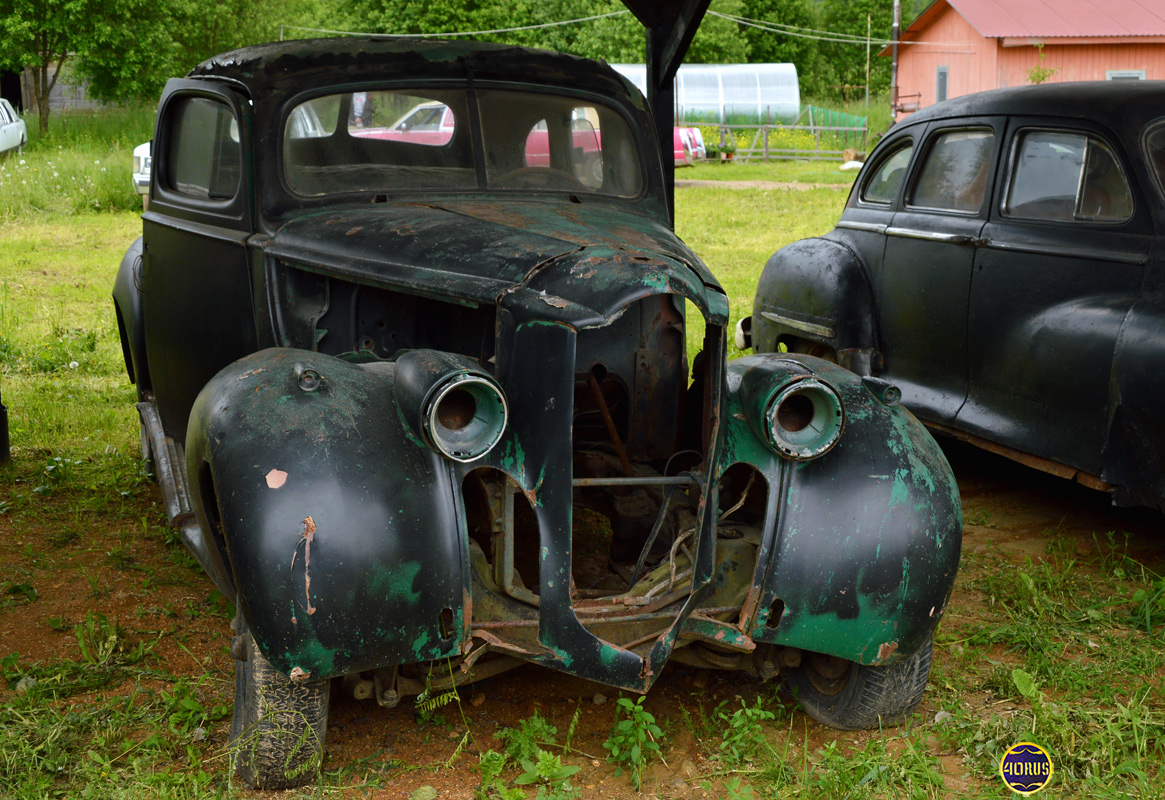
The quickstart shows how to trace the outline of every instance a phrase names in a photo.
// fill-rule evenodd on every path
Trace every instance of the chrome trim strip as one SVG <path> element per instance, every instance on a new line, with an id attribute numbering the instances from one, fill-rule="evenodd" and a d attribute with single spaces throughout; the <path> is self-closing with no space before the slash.
<path id="1" fill-rule="evenodd" d="M 819 337 L 833 340 L 835 335 L 834 330 L 829 327 L 815 324 L 794 319 L 769 311 L 762 311 L 761 315 L 767 319 L 790 328 L 812 334 Z"/>
<path id="2" fill-rule="evenodd" d="M 888 227 L 885 232 L 889 236 L 954 244 L 965 244 L 970 245 L 975 244 L 979 241 L 973 236 L 963 234 L 953 234 L 904 228 Z"/>
<path id="3" fill-rule="evenodd" d="M 868 223 L 848 221 L 842 220 L 837 223 L 835 227 L 854 230 L 878 233 L 884 233 L 888 227 L 886 224 Z"/>
<path id="4" fill-rule="evenodd" d="M 988 240 L 983 243 L 985 247 L 997 250 L 1096 260 L 1141 266 L 1147 263 L 1149 259 L 1148 254 L 1104 250 L 1093 248 L 1034 244 L 1022 242 Z"/>

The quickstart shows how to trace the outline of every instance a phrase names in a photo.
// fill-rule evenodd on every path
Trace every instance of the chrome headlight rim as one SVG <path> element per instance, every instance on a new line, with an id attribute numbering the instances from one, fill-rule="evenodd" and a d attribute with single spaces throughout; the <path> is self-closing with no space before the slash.
<path id="1" fill-rule="evenodd" d="M 435 387 L 426 403 L 423 417 L 425 438 L 434 451 L 447 458 L 462 463 L 472 462 L 486 456 L 500 442 L 508 424 L 509 409 L 505 393 L 495 381 L 475 374 L 459 374 L 449 378 Z M 497 404 L 497 418 L 490 419 L 479 414 L 483 402 Z M 464 424 L 457 426 L 449 424 L 452 419 L 464 420 Z M 471 410 L 466 402 L 466 396 L 473 402 Z"/>
<path id="2" fill-rule="evenodd" d="M 808 461 L 825 455 L 837 444 L 846 425 L 844 404 L 835 388 L 817 377 L 806 376 L 781 387 L 770 399 L 765 408 L 763 420 L 768 445 L 779 454 L 794 461 Z"/>

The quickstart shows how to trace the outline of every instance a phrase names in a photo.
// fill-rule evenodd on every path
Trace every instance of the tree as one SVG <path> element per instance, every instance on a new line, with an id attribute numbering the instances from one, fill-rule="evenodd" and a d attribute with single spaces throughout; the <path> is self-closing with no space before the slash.
<path id="1" fill-rule="evenodd" d="M 818 34 L 810 30 L 792 31 L 783 34 L 750 26 L 743 26 L 742 33 L 748 44 L 750 63 L 792 63 L 796 67 L 802 95 L 817 96 L 824 95 L 832 82 L 828 77 L 830 70 L 819 49 Z M 817 9 L 818 4 L 812 0 L 745 0 L 743 16 L 755 20 L 806 29 L 822 29 L 822 24 Z"/>
<path id="2" fill-rule="evenodd" d="M 98 0 L 0 0 L 0 56 L 5 62 L 5 66 L 18 70 L 30 66 L 32 73 L 33 91 L 38 107 L 40 132 L 46 132 L 49 124 L 49 94 L 59 78 L 61 69 L 73 53 L 87 49 L 90 21 L 99 6 Z"/>

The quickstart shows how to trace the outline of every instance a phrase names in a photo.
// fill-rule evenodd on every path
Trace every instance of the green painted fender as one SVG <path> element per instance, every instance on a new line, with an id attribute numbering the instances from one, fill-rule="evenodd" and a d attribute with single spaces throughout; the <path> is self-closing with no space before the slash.
<path id="1" fill-rule="evenodd" d="M 743 357 L 729 363 L 725 442 L 717 468 L 720 473 L 739 461 L 755 465 L 769 484 L 769 506 L 758 566 L 760 593 L 749 633 L 757 641 L 791 646 L 867 664 L 887 664 L 916 652 L 934 631 L 949 598 L 959 563 L 962 527 L 961 502 L 954 477 L 940 448 L 923 426 L 904 407 L 883 405 L 855 374 L 812 356 L 773 355 Z M 766 396 L 746 389 L 763 379 L 781 382 L 807 375 L 836 390 L 845 408 L 845 426 L 835 447 L 814 460 L 794 461 L 781 458 L 758 437 L 754 417 L 763 412 L 755 398 Z"/>
<path id="2" fill-rule="evenodd" d="M 241 611 L 262 652 L 279 671 L 318 679 L 388 665 L 444 658 L 459 653 L 467 633 L 465 600 L 469 578 L 457 485 L 449 466 L 407 426 L 394 398 L 395 363 L 356 364 L 314 352 L 269 348 L 241 359 L 223 370 L 204 387 L 191 412 L 186 448 L 188 473 L 197 515 L 227 553 Z"/>

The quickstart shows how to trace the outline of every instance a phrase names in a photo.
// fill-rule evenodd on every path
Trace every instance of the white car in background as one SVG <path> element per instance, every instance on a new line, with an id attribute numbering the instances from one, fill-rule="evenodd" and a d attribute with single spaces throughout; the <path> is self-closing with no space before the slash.
<path id="1" fill-rule="evenodd" d="M 12 150 L 21 151 L 27 140 L 27 130 L 25 122 L 20 117 L 8 100 L 0 98 L 0 153 Z"/>
<path id="2" fill-rule="evenodd" d="M 133 173 L 132 177 L 134 189 L 137 194 L 143 197 L 145 203 L 149 193 L 152 162 L 151 147 L 152 142 L 144 142 L 133 149 Z"/>

